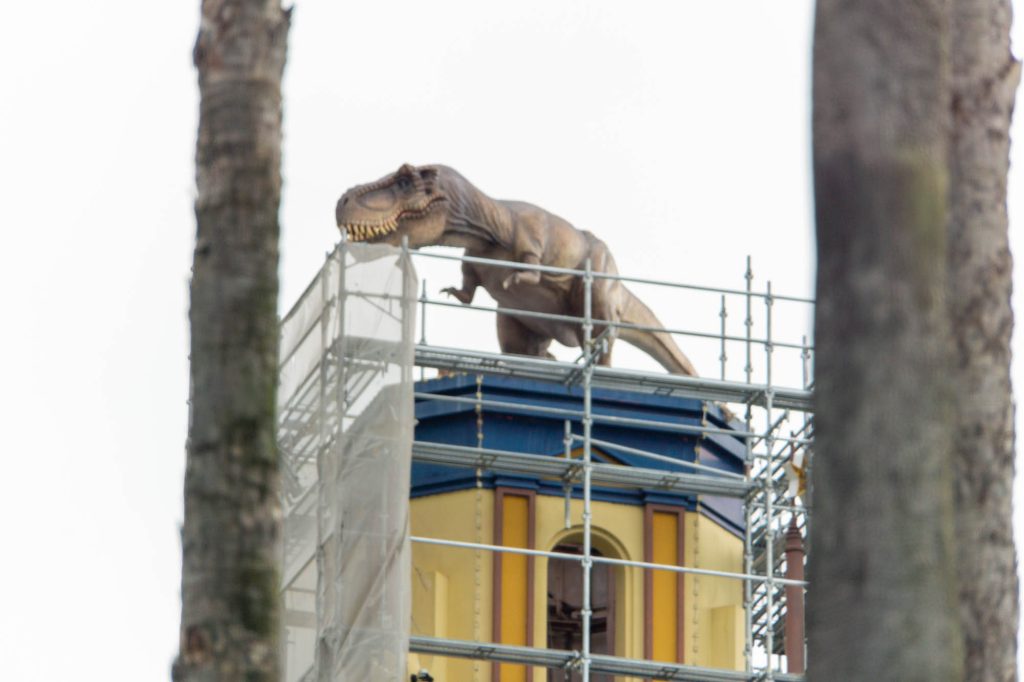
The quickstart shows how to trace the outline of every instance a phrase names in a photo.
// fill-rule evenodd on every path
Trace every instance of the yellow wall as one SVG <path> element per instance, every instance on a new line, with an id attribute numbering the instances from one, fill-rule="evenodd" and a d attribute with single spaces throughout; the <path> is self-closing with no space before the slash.
<path id="1" fill-rule="evenodd" d="M 686 617 L 684 632 L 687 647 L 685 662 L 694 665 L 729 668 L 739 670 L 743 669 L 744 622 L 742 606 L 743 602 L 743 585 L 739 580 L 716 577 L 687 575 L 685 579 L 684 606 Z M 691 567 L 743 573 L 743 541 L 705 516 L 691 512 L 687 514 L 687 523 L 685 547 L 685 564 Z M 735 632 L 733 641 L 723 641 L 713 636 L 716 629 L 722 632 Z"/>
<path id="2" fill-rule="evenodd" d="M 489 552 L 413 544 L 413 634 L 493 642 L 493 562 Z M 687 575 L 684 580 L 684 663 L 736 669 L 743 669 L 743 637 L 742 584 L 736 580 Z M 414 499 L 411 503 L 411 533 L 415 535 L 488 543 L 494 542 L 494 490 L 474 489 Z M 644 507 L 593 502 L 593 546 L 605 556 L 642 561 L 644 557 Z M 742 572 L 742 540 L 718 526 L 714 521 L 693 512 L 683 515 L 685 564 L 702 568 Z M 616 611 L 615 655 L 644 658 L 644 570 L 628 567 L 614 567 Z M 564 498 L 539 495 L 535 499 L 535 548 L 548 551 L 561 542 L 581 541 L 582 501 L 573 500 L 570 508 L 572 528 L 564 527 Z M 429 669 L 438 679 L 488 682 L 491 678 L 490 662 L 411 656 L 410 667 Z M 547 559 L 534 558 L 533 646 L 546 647 L 546 604 Z M 532 678 L 534 682 L 546 681 L 546 669 L 534 668 Z M 503 565 L 503 572 L 517 564 L 525 571 L 526 558 Z M 654 572 L 672 578 L 672 573 Z"/>
<path id="3" fill-rule="evenodd" d="M 492 558 L 489 552 L 425 545 L 414 543 L 412 547 L 413 612 L 411 633 L 417 635 L 492 642 Z M 410 506 L 410 528 L 413 535 L 477 542 L 489 544 L 493 541 L 494 511 L 494 494 L 492 490 L 471 489 L 444 494 L 413 499 Z M 490 681 L 490 663 L 463 659 L 422 656 L 410 666 L 439 672 L 446 667 L 445 676 L 434 675 L 440 680 Z M 423 578 L 434 573 L 442 574 L 446 580 L 448 596 L 442 601 L 447 613 L 440 621 L 417 610 L 417 605 L 440 599 L 431 594 L 431 587 L 437 583 Z"/>

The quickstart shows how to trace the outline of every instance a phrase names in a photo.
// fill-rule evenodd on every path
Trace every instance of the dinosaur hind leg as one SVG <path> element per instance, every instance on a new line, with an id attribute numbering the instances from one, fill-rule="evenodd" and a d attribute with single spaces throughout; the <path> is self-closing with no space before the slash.
<path id="1" fill-rule="evenodd" d="M 529 329 L 513 316 L 497 314 L 497 332 L 500 349 L 504 353 L 533 356 L 554 359 L 553 355 L 548 350 L 553 339 L 536 333 Z"/>

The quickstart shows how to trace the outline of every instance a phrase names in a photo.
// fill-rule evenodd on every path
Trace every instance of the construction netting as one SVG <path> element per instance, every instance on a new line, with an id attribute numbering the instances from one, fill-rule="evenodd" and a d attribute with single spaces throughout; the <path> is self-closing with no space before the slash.
<path id="1" fill-rule="evenodd" d="M 341 243 L 282 323 L 279 396 L 279 441 L 283 474 L 284 554 L 283 576 L 285 680 L 397 680 L 405 677 L 409 621 L 409 578 L 408 501 L 413 418 L 413 366 L 416 290 L 416 276 L 406 253 L 389 246 Z"/>

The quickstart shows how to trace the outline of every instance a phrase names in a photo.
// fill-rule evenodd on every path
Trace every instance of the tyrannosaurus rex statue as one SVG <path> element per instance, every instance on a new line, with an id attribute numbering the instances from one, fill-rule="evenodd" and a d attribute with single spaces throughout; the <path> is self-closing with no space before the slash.
<path id="1" fill-rule="evenodd" d="M 469 256 L 581 270 L 590 257 L 594 273 L 617 274 L 615 263 L 605 243 L 589 232 L 578 230 L 565 220 L 529 203 L 491 199 L 451 168 L 440 165 L 414 167 L 407 164 L 377 181 L 351 188 L 342 195 L 336 206 L 336 223 L 350 240 L 400 244 L 404 236 L 412 248 L 435 245 L 462 247 Z M 482 285 L 501 307 L 566 316 L 584 317 L 584 285 L 581 277 L 546 273 L 464 262 L 462 287 L 442 290 L 465 304 L 471 303 L 477 287 Z M 583 345 L 583 328 L 577 323 L 498 313 L 496 322 L 501 352 L 553 358 L 548 351 L 552 339 L 570 347 Z M 603 332 L 607 321 L 658 328 L 663 326 L 651 311 L 618 280 L 595 278 L 592 285 L 592 311 L 595 336 Z M 620 327 L 607 336 L 607 346 L 599 362 L 610 365 L 611 342 L 615 335 L 646 352 L 672 373 L 697 376 L 692 364 L 666 332 Z"/>

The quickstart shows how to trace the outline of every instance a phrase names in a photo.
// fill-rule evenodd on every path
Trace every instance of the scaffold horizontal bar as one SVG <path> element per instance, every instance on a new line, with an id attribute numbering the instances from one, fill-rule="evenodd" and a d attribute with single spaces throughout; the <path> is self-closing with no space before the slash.
<path id="1" fill-rule="evenodd" d="M 688 462 L 682 462 L 669 457 L 641 449 L 602 439 L 590 438 L 591 444 L 604 448 L 633 454 L 640 457 L 672 464 L 687 466 L 698 471 L 704 471 L 716 475 L 739 480 L 747 480 L 744 476 L 736 473 L 718 470 L 706 465 Z M 577 442 L 585 440 L 583 436 L 572 434 L 571 438 Z"/>
<path id="2" fill-rule="evenodd" d="M 413 458 L 415 462 L 483 469 L 504 473 L 535 475 L 559 480 L 574 479 L 583 467 L 582 461 L 561 457 L 537 455 L 421 441 L 413 443 Z M 591 463 L 592 483 L 598 484 L 657 489 L 685 494 L 702 494 L 742 498 L 748 494 L 753 486 L 746 480 L 712 474 L 696 474 L 599 463 Z"/>
<path id="3" fill-rule="evenodd" d="M 419 636 L 410 636 L 410 652 L 428 655 L 453 657 L 541 666 L 556 669 L 573 669 L 579 666 L 582 656 L 579 652 L 460 640 Z M 590 657 L 592 673 L 641 677 L 652 679 L 685 682 L 754 682 L 764 679 L 764 671 L 745 672 L 642 660 L 595 654 Z M 780 682 L 803 682 L 804 676 L 775 673 L 774 678 Z"/>
<path id="4" fill-rule="evenodd" d="M 715 401 L 764 405 L 769 388 L 765 385 L 679 375 L 655 373 L 598 366 L 593 369 L 592 385 L 596 388 L 635 391 Z M 416 345 L 415 361 L 418 366 L 457 372 L 478 373 L 534 379 L 563 384 L 574 383 L 580 367 L 574 363 L 524 356 L 423 345 Z M 811 408 L 812 392 L 802 389 L 771 387 L 773 406 L 808 412 Z"/>
<path id="5" fill-rule="evenodd" d="M 601 279 L 660 286 L 719 294 L 727 294 L 809 304 L 813 304 L 815 300 L 804 297 L 777 294 L 773 292 L 762 292 L 688 284 L 648 278 L 640 278 L 596 271 L 591 271 L 590 275 L 595 279 Z M 520 270 L 585 277 L 588 271 L 514 261 L 491 259 L 465 255 L 454 255 L 412 250 L 412 256 L 473 263 Z"/>
<path id="6" fill-rule="evenodd" d="M 664 332 L 672 335 L 755 344 L 760 346 L 771 345 L 777 348 L 785 348 L 802 351 L 807 347 L 801 344 L 757 338 L 750 338 L 723 334 L 637 324 L 598 318 L 592 318 L 591 325 L 606 326 L 615 329 L 628 329 L 655 332 Z M 587 321 L 585 317 L 551 313 L 546 313 L 521 309 L 458 303 L 422 297 L 418 301 L 422 304 L 482 312 L 492 312 L 507 316 L 565 322 L 572 324 L 583 324 Z"/>
<path id="7" fill-rule="evenodd" d="M 654 563 L 611 558 L 602 556 L 591 556 L 590 560 L 594 563 L 614 565 L 712 577 L 716 577 L 755 582 L 771 582 L 777 585 L 806 586 L 806 581 L 795 580 L 756 574 L 750 574 Z M 410 541 L 414 543 L 515 554 L 582 563 L 586 557 L 579 555 L 523 548 L 418 536 L 410 536 Z"/>

